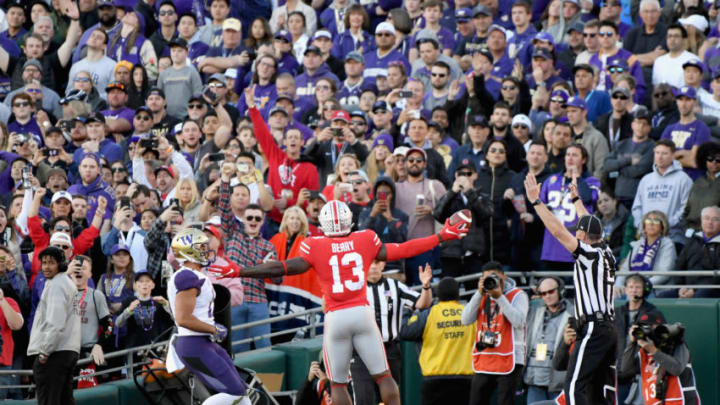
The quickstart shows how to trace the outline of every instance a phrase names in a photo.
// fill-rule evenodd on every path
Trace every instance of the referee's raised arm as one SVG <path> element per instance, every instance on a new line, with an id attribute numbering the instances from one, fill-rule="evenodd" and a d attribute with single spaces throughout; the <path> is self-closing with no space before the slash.
<path id="1" fill-rule="evenodd" d="M 571 253 L 577 249 L 578 241 L 575 236 L 570 233 L 563 224 L 545 205 L 540 198 L 540 187 L 533 173 L 529 172 L 524 182 L 527 196 L 548 231 Z M 573 199 L 576 208 L 583 203 L 577 204 L 577 194 Z M 586 212 L 584 205 L 582 209 Z"/>

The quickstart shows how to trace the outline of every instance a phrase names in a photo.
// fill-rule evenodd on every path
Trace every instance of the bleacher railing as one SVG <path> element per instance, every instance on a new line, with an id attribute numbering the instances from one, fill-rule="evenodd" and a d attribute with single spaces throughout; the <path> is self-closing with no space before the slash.
<path id="1" fill-rule="evenodd" d="M 247 343 L 257 340 L 296 333 L 303 330 L 309 338 L 316 338 L 316 329 L 324 324 L 318 321 L 315 316 L 309 316 L 321 312 L 323 308 L 319 307 L 303 311 L 269 318 L 264 320 L 249 322 L 245 324 L 232 326 L 232 330 L 237 331 L 267 324 L 294 319 L 306 319 L 308 325 L 298 327 L 233 341 L 232 345 Z M 83 376 L 83 378 L 108 374 L 123 371 L 124 378 L 132 378 L 136 368 L 151 363 L 145 360 L 135 361 L 136 356 L 159 347 L 165 348 L 170 340 L 166 340 L 152 344 L 106 353 L 105 359 L 125 357 L 125 365 L 101 370 Z M 641 273 L 647 277 L 656 276 L 687 277 L 720 277 L 720 270 L 683 270 L 679 271 L 649 271 Z M 566 277 L 572 277 L 574 272 L 566 271 L 540 271 L 522 272 L 512 271 L 506 273 L 508 277 L 530 281 L 549 276 Z M 720 289 L 720 284 L 687 285 L 669 284 L 653 285 L 654 290 L 659 290 L 684 288 Z M 0 370 L 0 376 L 7 375 L 24 376 L 33 374 L 33 370 Z M 472 281 L 480 278 L 481 272 L 455 278 L 459 282 Z M 23 388 L 34 388 L 34 384 L 19 385 L 0 385 L 0 389 Z M 475 293 L 475 289 L 465 290 L 461 288 L 460 297 L 466 297 Z M 78 360 L 78 367 L 91 363 L 92 357 Z M 615 276 L 627 276 L 639 273 L 635 272 L 617 272 Z M 529 281 L 529 285 L 519 286 L 523 289 L 529 289 L 535 284 Z M 574 285 L 568 283 L 566 289 L 574 289 Z M 422 287 L 418 285 L 411 288 L 418 290 Z"/>

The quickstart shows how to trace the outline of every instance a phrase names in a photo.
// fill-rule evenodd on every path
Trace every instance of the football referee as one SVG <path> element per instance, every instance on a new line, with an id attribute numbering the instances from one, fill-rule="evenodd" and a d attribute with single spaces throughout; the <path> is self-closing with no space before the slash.
<path id="1" fill-rule="evenodd" d="M 617 336 L 614 325 L 613 285 L 615 280 L 616 264 L 612 252 L 604 243 L 602 238 L 603 228 L 601 222 L 597 217 L 590 215 L 578 197 L 576 177 L 570 187 L 570 193 L 568 197 L 580 217 L 574 237 L 539 198 L 540 188 L 533 174 L 529 173 L 525 181 L 527 196 L 547 229 L 574 256 L 575 314 L 577 321 L 577 334 L 576 343 L 571 350 L 565 385 L 568 405 L 603 404 L 613 404 L 615 395 L 613 368 L 617 342 Z"/>

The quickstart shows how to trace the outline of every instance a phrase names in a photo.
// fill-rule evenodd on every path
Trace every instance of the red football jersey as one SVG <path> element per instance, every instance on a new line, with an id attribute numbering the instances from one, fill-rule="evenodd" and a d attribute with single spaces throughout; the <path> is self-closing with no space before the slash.
<path id="1" fill-rule="evenodd" d="M 366 293 L 367 271 L 371 263 L 376 257 L 382 243 L 374 231 L 369 230 L 354 232 L 344 237 L 315 237 L 307 238 L 301 243 L 299 251 L 301 257 L 315 269 L 325 300 L 327 312 L 345 308 L 368 305 Z"/>

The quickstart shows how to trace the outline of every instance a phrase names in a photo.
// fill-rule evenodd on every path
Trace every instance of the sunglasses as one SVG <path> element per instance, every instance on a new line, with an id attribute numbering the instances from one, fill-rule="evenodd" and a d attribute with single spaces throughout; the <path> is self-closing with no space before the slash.
<path id="1" fill-rule="evenodd" d="M 359 121 L 360 120 L 356 121 L 352 121 L 350 122 L 350 126 L 364 126 L 367 124 L 363 121 Z"/>
<path id="2" fill-rule="evenodd" d="M 554 97 L 556 98 L 551 98 L 551 102 L 554 102 L 564 104 L 566 102 L 563 98 L 559 97 Z"/>
<path id="3" fill-rule="evenodd" d="M 505 150 L 502 148 L 490 148 L 489 151 L 490 153 L 494 153 L 505 154 Z"/>
<path id="4" fill-rule="evenodd" d="M 598 34 L 594 33 L 583 33 L 583 37 L 587 38 L 590 37 L 588 38 L 593 38 Z"/>
<path id="5" fill-rule="evenodd" d="M 111 168 L 111 170 L 113 173 L 124 172 L 127 170 L 125 168 L 121 168 L 117 167 L 119 168 Z"/>
<path id="6" fill-rule="evenodd" d="M 329 90 L 332 88 L 328 85 L 316 85 L 315 88 L 321 90 Z"/>
<path id="7" fill-rule="evenodd" d="M 667 96 L 670 93 L 667 91 L 661 91 L 663 92 L 658 92 L 653 95 L 654 98 L 659 98 Z"/>
<path id="8" fill-rule="evenodd" d="M 188 104 L 188 109 L 201 109 L 203 108 L 203 104 L 198 103 Z"/>
<path id="9" fill-rule="evenodd" d="M 260 222 L 264 219 L 260 216 L 248 216 L 244 218 L 246 219 L 245 220 L 249 222 Z"/>
<path id="10" fill-rule="evenodd" d="M 716 156 L 714 157 L 708 156 L 706 160 L 709 162 L 720 163 L 720 156 Z"/>
<path id="11" fill-rule="evenodd" d="M 407 162 L 412 164 L 415 163 L 423 163 L 425 160 L 421 158 L 407 158 L 406 160 Z"/>
<path id="12" fill-rule="evenodd" d="M 522 124 L 516 124 L 511 127 L 514 129 L 520 129 L 520 128 L 524 129 L 528 129 L 528 127 L 526 125 Z"/>
<path id="13" fill-rule="evenodd" d="M 375 35 L 375 36 L 380 37 L 391 37 L 394 35 L 390 33 L 378 33 L 376 34 Z"/>
<path id="14" fill-rule="evenodd" d="M 30 106 L 30 103 L 26 102 L 18 102 L 13 104 L 13 107 L 26 107 Z"/>
<path id="15" fill-rule="evenodd" d="M 25 90 L 25 91 L 29 93 L 39 94 L 43 91 L 41 89 L 29 88 Z"/>
<path id="16" fill-rule="evenodd" d="M 612 98 L 618 100 L 628 100 L 628 97 L 627 97 L 623 95 L 613 95 Z"/>
<path id="17" fill-rule="evenodd" d="M 209 87 L 218 88 L 222 88 L 226 87 L 225 84 L 218 82 L 213 82 L 208 85 Z"/>
<path id="18" fill-rule="evenodd" d="M 516 89 L 517 87 L 515 86 L 502 86 L 502 90 L 509 91 L 517 90 Z"/>
<path id="19" fill-rule="evenodd" d="M 443 78 L 447 76 L 447 74 L 443 73 L 431 73 L 431 75 L 432 77 L 436 77 Z"/>
<path id="20" fill-rule="evenodd" d="M 558 288 L 553 288 L 553 289 L 546 291 L 538 291 L 538 294 L 542 297 L 544 297 L 553 293 L 558 290 L 556 289 Z"/>
<path id="21" fill-rule="evenodd" d="M 616 34 L 613 32 L 600 32 L 597 34 L 601 37 L 611 37 Z"/>
<path id="22" fill-rule="evenodd" d="M 159 12 L 159 16 L 171 16 L 175 14 L 175 12 L 171 10 L 164 10 L 166 11 L 161 11 Z"/>
<path id="23" fill-rule="evenodd" d="M 353 184 L 358 185 L 364 184 L 366 182 L 362 179 L 358 179 L 350 182 Z"/>
<path id="24" fill-rule="evenodd" d="M 611 73 L 623 73 L 625 70 L 625 68 L 621 67 L 611 67 L 607 70 Z"/>
<path id="25" fill-rule="evenodd" d="M 62 226 L 57 226 L 53 229 L 57 232 L 67 232 L 71 231 L 71 229 L 70 227 Z"/>
<path id="26" fill-rule="evenodd" d="M 467 171 L 463 171 L 465 172 L 459 172 L 457 173 L 459 176 L 470 177 L 473 175 L 473 172 Z"/>
<path id="27" fill-rule="evenodd" d="M 654 218 L 648 218 L 644 220 L 645 225 L 646 224 L 653 224 L 658 225 L 662 224 L 662 221 L 658 219 Z"/>
<path id="28" fill-rule="evenodd" d="M 91 80 L 87 77 L 76 77 L 75 80 L 77 82 L 88 82 Z"/>

